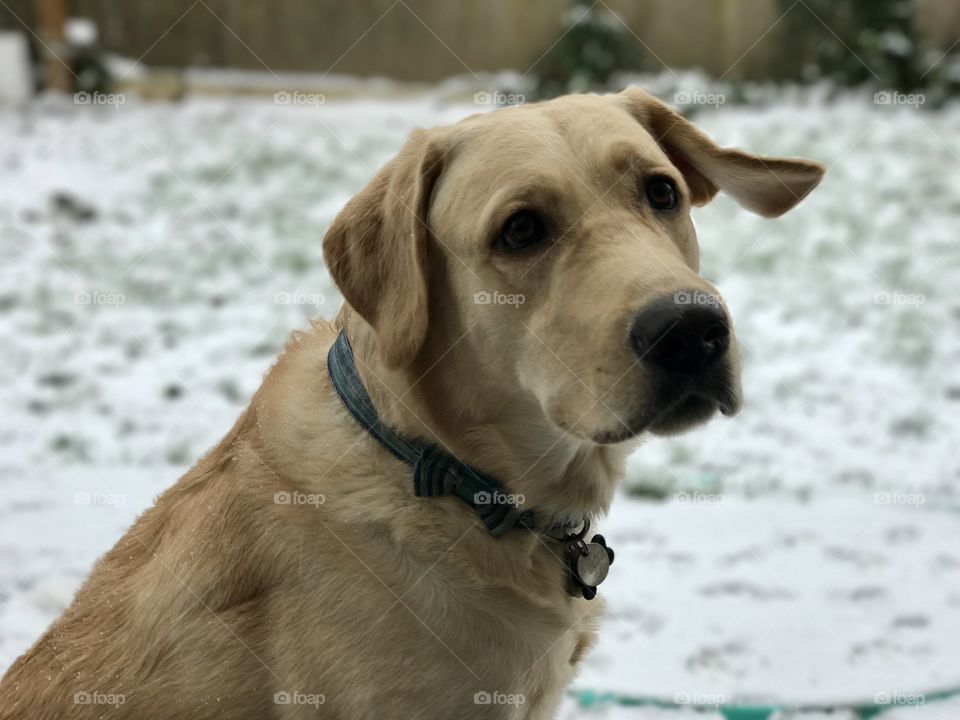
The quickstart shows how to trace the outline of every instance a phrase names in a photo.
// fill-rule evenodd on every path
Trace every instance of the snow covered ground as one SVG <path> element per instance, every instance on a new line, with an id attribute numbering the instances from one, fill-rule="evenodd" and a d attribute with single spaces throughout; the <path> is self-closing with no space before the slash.
<path id="1" fill-rule="evenodd" d="M 904 697 L 960 683 L 960 304 L 955 287 L 960 271 L 960 106 L 936 112 L 873 104 L 870 94 L 825 99 L 814 93 L 785 93 L 777 102 L 700 111 L 695 119 L 720 141 L 760 152 L 815 157 L 831 167 L 822 187 L 793 213 L 773 222 L 750 216 L 723 197 L 696 214 L 705 274 L 725 291 L 744 350 L 744 413 L 676 439 L 652 441 L 631 459 L 627 487 L 603 529 L 619 557 L 603 593 L 610 606 L 599 646 L 590 657 L 576 687 L 705 703 L 761 698 L 811 702 Z M 0 643 L 1 672 L 63 608 L 97 556 L 111 546 L 136 514 L 228 429 L 289 333 L 314 315 L 333 315 L 340 300 L 321 263 L 320 238 L 335 212 L 399 146 L 409 129 L 452 121 L 479 108 L 428 97 L 282 106 L 267 100 L 193 100 L 180 104 L 77 105 L 44 99 L 24 111 L 0 110 Z M 583 710 L 570 702 L 562 717 L 680 718 L 655 709 Z M 960 703 L 930 704 L 919 709 L 895 708 L 890 718 L 957 718 Z"/>

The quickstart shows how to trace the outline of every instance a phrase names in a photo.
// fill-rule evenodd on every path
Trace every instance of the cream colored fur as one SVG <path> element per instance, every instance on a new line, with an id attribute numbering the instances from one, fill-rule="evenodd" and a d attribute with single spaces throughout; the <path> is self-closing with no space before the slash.
<path id="1" fill-rule="evenodd" d="M 352 340 L 361 374 L 381 414 L 399 431 L 429 439 L 486 471 L 550 518 L 605 512 L 635 442 L 597 442 L 655 411 L 646 373 L 624 342 L 630 317 L 651 298 L 682 289 L 717 292 L 698 275 L 698 252 L 688 207 L 706 202 L 720 188 L 763 215 L 784 212 L 814 187 L 823 170 L 808 161 L 763 159 L 718 147 L 686 121 L 640 90 L 614 96 L 573 96 L 534 106 L 470 117 L 455 126 L 416 133 L 404 149 L 339 215 L 323 244 L 328 266 L 348 302 L 337 319 L 295 334 L 230 434 L 143 515 L 96 566 L 68 609 L 0 682 L 0 719 L 44 720 L 56 718 L 256 718 L 545 720 L 554 716 L 558 703 L 594 638 L 603 599 L 589 602 L 569 596 L 557 545 L 523 530 L 493 539 L 464 504 L 453 498 L 415 499 L 409 469 L 356 425 L 331 389 L 325 354 L 342 326 Z M 551 208 L 562 238 L 541 252 L 518 259 L 499 255 L 489 241 L 508 213 L 521 202 Z M 675 178 L 684 195 L 682 212 L 666 220 L 644 209 L 637 184 L 653 170 Z M 517 306 L 474 303 L 481 291 L 523 295 Z M 77 703 L 78 692 L 124 698 L 117 706 Z M 477 692 L 524 698 L 522 703 L 476 703 Z M 731 401 L 739 403 L 736 363 L 730 364 Z M 621 561 L 611 571 L 630 575 L 633 569 Z"/>

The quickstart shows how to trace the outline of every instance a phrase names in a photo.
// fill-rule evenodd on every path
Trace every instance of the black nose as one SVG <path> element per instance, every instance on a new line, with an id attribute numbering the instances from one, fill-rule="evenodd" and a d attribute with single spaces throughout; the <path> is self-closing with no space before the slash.
<path id="1" fill-rule="evenodd" d="M 668 371 L 692 375 L 701 372 L 715 362 L 727 352 L 730 340 L 729 323 L 726 313 L 714 296 L 697 291 L 687 291 L 678 293 L 658 300 L 645 308 L 635 318 L 631 332 L 631 343 L 638 358 Z"/>

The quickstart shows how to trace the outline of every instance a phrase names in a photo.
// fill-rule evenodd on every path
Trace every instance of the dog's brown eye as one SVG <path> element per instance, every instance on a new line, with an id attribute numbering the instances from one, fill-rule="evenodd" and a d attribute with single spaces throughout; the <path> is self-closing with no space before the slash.
<path id="1" fill-rule="evenodd" d="M 664 177 L 655 177 L 647 184 L 646 194 L 649 201 L 654 209 L 661 210 L 672 210 L 678 205 L 679 199 L 679 195 L 676 187 L 671 179 Z"/>
<path id="2" fill-rule="evenodd" d="M 539 215 L 531 211 L 524 210 L 516 213 L 509 218 L 502 229 L 499 241 L 506 250 L 522 250 L 546 238 L 546 227 Z"/>

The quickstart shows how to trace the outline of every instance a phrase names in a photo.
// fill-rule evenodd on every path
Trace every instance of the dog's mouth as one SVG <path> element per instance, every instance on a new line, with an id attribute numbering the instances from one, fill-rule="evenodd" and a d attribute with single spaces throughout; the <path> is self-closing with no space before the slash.
<path id="1" fill-rule="evenodd" d="M 647 410 L 636 413 L 629 421 L 618 423 L 618 427 L 592 435 L 593 441 L 598 444 L 614 444 L 626 441 L 646 432 L 661 436 L 674 435 L 706 422 L 719 410 L 724 416 L 732 416 L 739 412 L 742 403 L 738 382 L 725 382 L 714 385 L 708 389 L 687 389 L 681 392 L 673 392 L 674 397 L 663 397 L 653 412 Z"/>
<path id="2" fill-rule="evenodd" d="M 657 435 L 671 435 L 703 423 L 710 419 L 718 409 L 725 415 L 730 416 L 735 410 L 714 399 L 697 395 L 690 395 L 668 411 L 660 413 L 647 427 L 650 432 Z"/>

